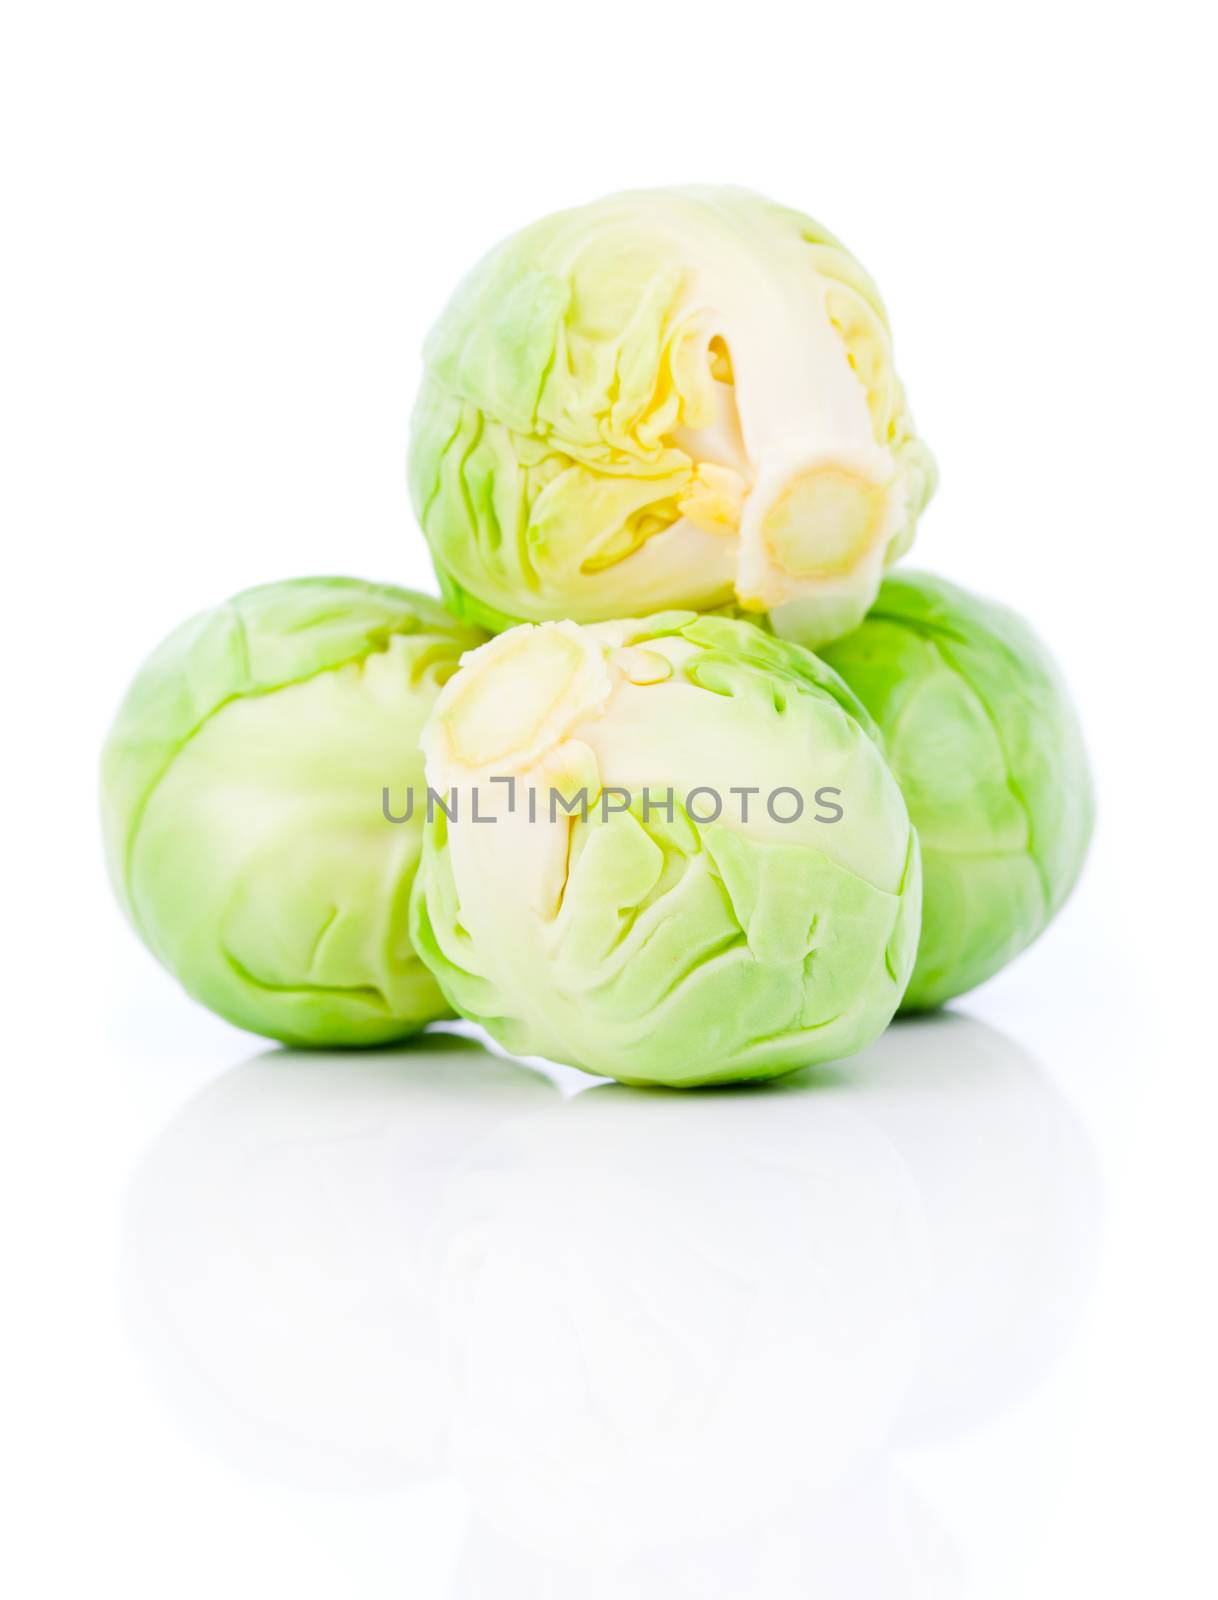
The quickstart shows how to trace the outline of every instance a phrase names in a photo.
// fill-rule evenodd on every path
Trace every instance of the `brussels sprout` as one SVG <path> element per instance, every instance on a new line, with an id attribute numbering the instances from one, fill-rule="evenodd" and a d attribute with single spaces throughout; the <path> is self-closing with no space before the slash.
<path id="1" fill-rule="evenodd" d="M 626 618 L 678 605 L 704 611 L 735 601 L 752 612 L 773 611 L 776 630 L 811 646 L 855 627 L 876 595 L 883 569 L 906 550 L 936 481 L 933 459 L 916 435 L 893 364 L 888 320 L 876 288 L 854 257 L 820 225 L 745 189 L 695 187 L 627 193 L 546 218 L 498 245 L 460 286 L 425 345 L 426 376 L 413 418 L 409 473 L 413 497 L 447 601 L 457 613 L 497 630 L 522 620 Z"/>
<path id="2" fill-rule="evenodd" d="M 882 1030 L 895 1010 L 912 967 L 921 899 L 916 841 L 902 797 L 856 699 L 816 657 L 743 621 L 672 613 L 581 628 L 570 621 L 517 627 L 474 652 L 442 692 L 423 734 L 429 786 L 448 801 L 429 829 L 411 908 L 411 936 L 451 1004 L 516 1054 L 536 1053 L 629 1083 L 683 1086 L 768 1077 L 859 1049 Z"/>
<path id="3" fill-rule="evenodd" d="M 408 1035 L 446 1010 L 442 997 L 408 942 L 406 908 L 421 846 L 422 814 L 397 827 L 384 820 L 383 789 L 390 788 L 393 815 L 404 815 L 406 790 L 423 785 L 418 734 L 442 684 L 455 671 L 460 654 L 486 636 L 456 623 L 437 602 L 405 591 L 348 579 L 312 578 L 257 587 L 183 624 L 163 642 L 136 677 L 108 736 L 102 763 L 103 823 L 110 875 L 125 910 L 146 944 L 195 998 L 242 1027 L 294 1044 L 371 1045 Z"/>
<path id="4" fill-rule="evenodd" d="M 1012 611 L 927 574 L 911 573 L 886 579 L 876 605 L 861 627 L 826 650 L 824 656 L 863 700 L 883 731 L 888 758 L 903 791 L 920 838 L 924 876 L 922 926 L 915 970 L 904 999 L 904 1009 L 932 1008 L 986 980 L 1037 938 L 1064 903 L 1081 870 L 1093 824 L 1093 787 L 1077 718 L 1055 664 L 1031 629 Z"/>

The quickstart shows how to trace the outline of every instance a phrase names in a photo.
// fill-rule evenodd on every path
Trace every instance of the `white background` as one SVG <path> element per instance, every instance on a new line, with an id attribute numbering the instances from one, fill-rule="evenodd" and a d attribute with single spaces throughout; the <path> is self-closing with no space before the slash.
<path id="1" fill-rule="evenodd" d="M 7 1593 L 24 1596 L 597 1596 L 1212 1595 L 1217 1083 L 1213 1042 L 1216 313 L 1213 55 L 1197 5 L 546 5 L 46 4 L 10 8 L 0 46 L 4 650 L 3 1367 Z M 1084 884 L 1042 943 L 956 1009 L 968 1020 L 895 1031 L 836 1087 L 676 1103 L 545 1081 L 470 1053 L 400 1064 L 280 1061 L 189 1003 L 129 935 L 105 887 L 95 817 L 96 757 L 110 715 L 139 659 L 182 616 L 257 581 L 329 570 L 432 586 L 404 489 L 403 449 L 422 336 L 459 274 L 496 238 L 540 213 L 623 186 L 689 180 L 749 183 L 818 216 L 858 252 L 884 288 L 911 403 L 943 473 L 913 560 L 1016 604 L 1054 645 L 1080 700 L 1098 776 L 1102 816 Z M 451 1389 L 430 1296 L 437 1281 L 461 1358 Z"/>

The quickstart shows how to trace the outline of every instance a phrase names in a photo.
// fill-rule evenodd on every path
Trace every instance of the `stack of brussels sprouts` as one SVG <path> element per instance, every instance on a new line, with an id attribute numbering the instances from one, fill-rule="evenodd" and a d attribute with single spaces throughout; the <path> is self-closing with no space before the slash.
<path id="1" fill-rule="evenodd" d="M 1044 646 L 1011 611 L 927 575 L 882 576 L 909 545 L 936 478 L 894 370 L 885 308 L 862 266 L 817 223 L 744 190 L 693 188 L 624 194 L 543 220 L 495 248 L 458 290 L 429 338 L 410 446 L 410 488 L 446 601 L 352 579 L 301 579 L 251 590 L 178 628 L 144 665 L 118 714 L 103 756 L 103 809 L 110 873 L 134 927 L 193 996 L 237 1024 L 296 1045 L 369 1045 L 403 1038 L 457 1011 L 515 1053 L 540 1055 L 633 1083 L 683 1086 L 767 1077 L 860 1050 L 902 1009 L 932 1008 L 988 978 L 1043 931 L 1076 882 L 1092 827 L 1092 787 L 1075 713 Z"/>

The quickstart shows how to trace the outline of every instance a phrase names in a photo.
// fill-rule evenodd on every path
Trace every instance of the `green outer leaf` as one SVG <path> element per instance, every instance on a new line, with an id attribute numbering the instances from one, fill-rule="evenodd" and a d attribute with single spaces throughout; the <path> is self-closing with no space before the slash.
<path id="1" fill-rule="evenodd" d="M 630 1083 L 688 1086 L 767 1078 L 859 1050 L 884 1028 L 898 1005 L 914 961 L 921 906 L 918 844 L 861 705 L 831 670 L 805 650 L 736 620 L 671 613 L 626 626 L 627 639 L 644 648 L 670 637 L 698 648 L 673 678 L 635 692 L 662 707 L 672 690 L 683 727 L 731 744 L 740 729 L 759 726 L 770 735 L 793 783 L 833 761 L 860 777 L 847 802 L 869 808 L 870 826 L 900 829 L 896 891 L 878 886 L 825 852 L 811 828 L 786 842 L 741 825 L 695 824 L 678 808 L 671 824 L 656 810 L 644 817 L 640 781 L 631 812 L 572 821 L 565 883 L 558 912 L 549 921 L 496 883 L 496 857 L 480 861 L 475 894 L 493 907 L 492 934 L 470 932 L 485 925 L 462 903 L 452 854 L 464 844 L 461 824 L 429 827 L 411 902 L 411 939 L 451 1005 L 517 1054 L 539 1054 Z M 701 704 L 688 701 L 690 685 L 705 692 Z M 517 837 L 508 854 L 528 849 L 528 839 Z M 655 774 L 660 789 L 675 775 Z M 622 775 L 603 770 L 605 784 Z"/>
<path id="2" fill-rule="evenodd" d="M 674 605 L 712 610 L 733 600 L 735 559 L 725 534 L 670 548 L 664 543 L 675 505 L 694 465 L 682 427 L 710 388 L 708 361 L 681 360 L 682 342 L 715 307 L 688 303 L 686 289 L 707 260 L 748 247 L 747 270 L 762 302 L 767 281 L 781 281 L 795 255 L 801 264 L 796 283 L 824 283 L 828 295 L 849 310 L 832 324 L 867 395 L 875 440 L 890 452 L 906 487 L 907 516 L 883 555 L 887 565 L 904 553 L 937 482 L 933 457 L 917 435 L 893 364 L 887 316 L 872 279 L 841 243 L 812 219 L 744 189 L 691 186 L 616 195 L 541 219 L 492 248 L 458 287 L 425 341 L 424 378 L 411 420 L 408 471 L 411 498 L 446 597 L 462 616 L 499 630 L 517 621 L 567 618 L 586 623 Z M 792 605 L 783 630 L 814 645 L 856 624 L 871 597 L 871 578 L 855 591 L 807 596 Z"/>
<path id="3" fill-rule="evenodd" d="M 824 650 L 825 658 L 867 705 L 883 732 L 888 755 L 921 838 L 925 881 L 922 932 L 918 959 L 902 1008 L 932 1008 L 986 980 L 1038 937 L 1067 898 L 1081 871 L 1094 821 L 1093 785 L 1077 717 L 1058 670 L 1037 636 L 1013 611 L 926 573 L 906 572 L 887 578 L 864 625 Z"/>
<path id="4" fill-rule="evenodd" d="M 395 789 L 424 783 L 414 740 L 442 682 L 484 635 L 459 625 L 430 597 L 347 578 L 307 578 L 255 588 L 177 628 L 142 666 L 115 718 L 102 755 L 102 816 L 108 866 L 118 897 L 142 938 L 196 998 L 241 1025 L 297 1044 L 368 1043 L 403 1036 L 444 1009 L 413 954 L 390 929 L 378 948 L 371 921 L 408 893 L 421 840 L 420 823 L 392 826 L 381 817 L 378 778 Z M 359 881 L 374 898 L 365 915 L 351 900 Z M 380 661 L 374 684 L 364 673 L 372 660 Z"/>

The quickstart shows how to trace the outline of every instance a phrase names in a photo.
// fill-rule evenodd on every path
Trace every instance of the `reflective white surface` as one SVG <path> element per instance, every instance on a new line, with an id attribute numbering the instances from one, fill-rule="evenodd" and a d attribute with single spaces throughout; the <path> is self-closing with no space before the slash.
<path id="1" fill-rule="evenodd" d="M 845 1073 L 808 1073 L 761 1091 L 649 1095 L 595 1082 L 566 1094 L 546 1076 L 453 1036 L 400 1052 L 350 1057 L 266 1053 L 230 1071 L 179 1112 L 142 1161 L 128 1194 L 123 1235 L 124 1298 L 132 1335 L 176 1422 L 227 1465 L 298 1489 L 393 1492 L 447 1474 L 460 1487 L 469 1517 L 450 1593 L 454 1596 L 753 1594 L 757 1596 L 964 1594 L 963 1568 L 951 1531 L 920 1500 L 903 1467 L 908 1450 L 985 1425 L 1039 1382 L 1069 1339 L 1093 1269 L 1101 1191 L 1085 1135 L 1033 1061 L 1000 1032 L 961 1015 L 901 1024 Z"/>
<path id="2" fill-rule="evenodd" d="M 718 1596 L 1076 1600 L 1079 1593 L 1207 1592 L 1216 1320 L 1209 1267 L 1218 1180 L 1211 1153 L 1215 1097 L 1204 1030 L 1148 1028 L 1143 952 L 1102 905 L 1102 875 L 1036 949 L 953 1014 L 897 1026 L 855 1061 L 749 1092 L 644 1093 L 496 1057 L 468 1038 L 439 1036 L 398 1052 L 325 1057 L 261 1048 L 190 1005 L 130 939 L 107 939 L 111 909 L 95 884 L 99 984 L 86 1004 L 50 998 L 57 1043 L 35 1038 L 16 1060 L 1 1164 L 13 1306 L 3 1328 L 13 1531 L 0 1556 L 21 1594 L 76 1596 L 98 1570 L 122 1572 L 132 1598 L 292 1595 L 294 1600 L 515 1600 L 515 1596 Z"/>

